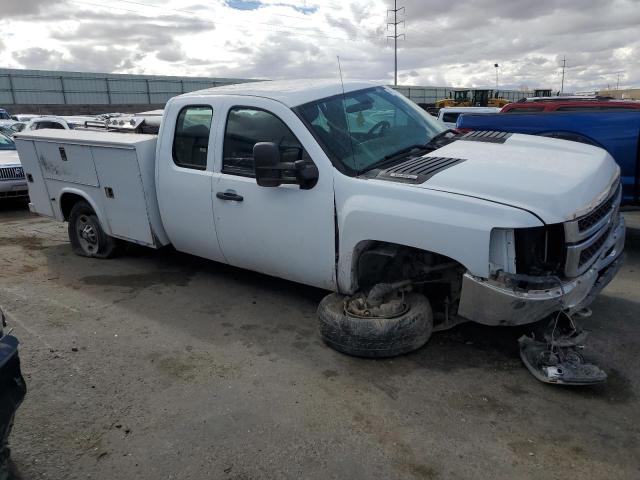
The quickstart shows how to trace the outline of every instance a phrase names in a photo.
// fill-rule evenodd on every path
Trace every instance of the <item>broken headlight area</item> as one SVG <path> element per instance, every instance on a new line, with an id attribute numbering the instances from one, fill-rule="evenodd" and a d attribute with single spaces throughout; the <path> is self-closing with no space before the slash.
<path id="1" fill-rule="evenodd" d="M 515 265 L 516 273 L 524 275 L 544 277 L 563 275 L 566 258 L 566 254 L 564 228 L 562 224 L 557 224 L 538 227 L 514 229 L 515 249 Z"/>

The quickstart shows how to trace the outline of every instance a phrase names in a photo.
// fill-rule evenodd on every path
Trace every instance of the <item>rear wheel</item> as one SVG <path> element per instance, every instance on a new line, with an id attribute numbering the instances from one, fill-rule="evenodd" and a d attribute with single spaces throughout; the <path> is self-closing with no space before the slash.
<path id="1" fill-rule="evenodd" d="M 105 233 L 101 226 L 97 216 L 89 204 L 84 201 L 79 201 L 73 207 L 69 216 L 68 231 L 69 239 L 73 250 L 77 255 L 98 258 L 109 258 L 114 256 L 117 246 L 117 241 Z"/>

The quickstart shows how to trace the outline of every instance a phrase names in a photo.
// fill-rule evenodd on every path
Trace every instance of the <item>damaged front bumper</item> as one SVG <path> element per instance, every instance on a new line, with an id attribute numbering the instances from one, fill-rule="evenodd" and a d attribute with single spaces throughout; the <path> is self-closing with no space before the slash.
<path id="1" fill-rule="evenodd" d="M 499 325 L 512 326 L 528 324 L 538 321 L 555 312 L 563 310 L 570 314 L 574 313 L 589 306 L 596 296 L 614 277 L 622 265 L 622 254 L 625 238 L 625 219 L 620 215 L 617 225 L 611 231 L 600 256 L 588 270 L 580 276 L 551 288 L 525 291 L 507 287 L 504 282 L 476 277 L 467 272 L 464 274 L 458 315 L 472 321 L 487 325 Z"/>

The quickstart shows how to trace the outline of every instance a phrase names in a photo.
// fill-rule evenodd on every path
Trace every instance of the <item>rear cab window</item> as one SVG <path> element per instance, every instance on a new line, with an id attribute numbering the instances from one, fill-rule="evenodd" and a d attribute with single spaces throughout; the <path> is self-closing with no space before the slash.
<path id="1" fill-rule="evenodd" d="M 176 122 L 172 150 L 173 161 L 178 166 L 185 168 L 200 170 L 206 170 L 207 166 L 208 148 L 213 112 L 212 107 L 207 105 L 184 106 L 179 113 Z"/>
<path id="2" fill-rule="evenodd" d="M 53 121 L 42 121 L 36 123 L 35 128 L 36 130 L 45 129 L 65 129 L 63 125 L 61 123 Z"/>
<path id="3" fill-rule="evenodd" d="M 442 122 L 452 123 L 456 123 L 458 118 L 461 114 L 461 112 L 447 112 L 443 114 Z"/>

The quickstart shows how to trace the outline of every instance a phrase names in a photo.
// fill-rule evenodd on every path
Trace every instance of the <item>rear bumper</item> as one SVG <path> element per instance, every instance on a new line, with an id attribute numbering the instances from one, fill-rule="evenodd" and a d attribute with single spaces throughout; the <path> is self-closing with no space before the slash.
<path id="1" fill-rule="evenodd" d="M 625 219 L 620 215 L 617 225 L 611 231 L 605 243 L 602 254 L 590 268 L 580 276 L 553 288 L 542 290 L 515 290 L 497 281 L 476 277 L 468 273 L 464 275 L 458 315 L 475 322 L 488 325 L 506 325 L 511 326 L 528 324 L 541 320 L 550 314 L 563 309 L 571 314 L 584 308 L 591 304 L 595 297 L 614 277 L 622 265 L 625 234 Z"/>

